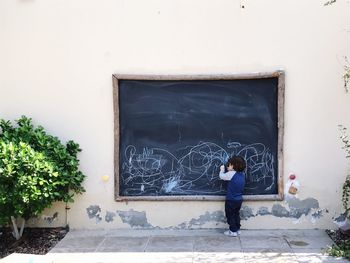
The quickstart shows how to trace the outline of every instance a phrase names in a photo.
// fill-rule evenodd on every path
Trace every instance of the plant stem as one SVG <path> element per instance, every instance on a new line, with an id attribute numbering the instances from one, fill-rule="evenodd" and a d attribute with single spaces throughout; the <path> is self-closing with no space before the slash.
<path id="1" fill-rule="evenodd" d="M 25 219 L 23 219 L 22 222 L 20 230 L 19 236 L 22 237 L 25 224 Z"/>
<path id="2" fill-rule="evenodd" d="M 13 236 L 17 239 L 15 240 L 19 240 L 20 236 L 20 234 L 19 234 L 15 218 L 12 216 L 11 215 L 11 219 L 13 227 L 13 234 L 12 232 Z"/>

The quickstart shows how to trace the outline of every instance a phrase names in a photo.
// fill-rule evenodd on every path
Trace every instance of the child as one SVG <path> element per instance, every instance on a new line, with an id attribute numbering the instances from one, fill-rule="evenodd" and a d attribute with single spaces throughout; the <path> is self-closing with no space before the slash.
<path id="1" fill-rule="evenodd" d="M 230 236 L 235 236 L 240 235 L 240 213 L 239 213 L 242 203 L 242 197 L 245 184 L 245 176 L 244 171 L 246 167 L 246 162 L 242 157 L 238 156 L 233 156 L 228 160 L 227 167 L 227 171 L 225 174 L 225 168 L 223 164 L 220 168 L 220 172 L 219 177 L 223 180 L 229 181 L 227 189 L 226 199 L 225 204 L 225 213 L 229 226 L 229 230 L 224 232 L 225 235 Z"/>

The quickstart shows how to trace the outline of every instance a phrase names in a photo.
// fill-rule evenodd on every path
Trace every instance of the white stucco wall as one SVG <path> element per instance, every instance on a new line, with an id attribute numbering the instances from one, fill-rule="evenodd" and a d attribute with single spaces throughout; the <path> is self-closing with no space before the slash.
<path id="1" fill-rule="evenodd" d="M 98 1 L 84 0 L 67 1 L 53 0 L 1 0 L 0 5 L 0 117 L 12 120 L 19 118 L 23 114 L 33 118 L 35 124 L 43 125 L 50 133 L 59 136 L 63 142 L 72 139 L 79 143 L 83 151 L 80 155 L 81 169 L 87 176 L 85 183 L 86 193 L 77 197 L 71 206 L 66 220 L 64 204 L 58 204 L 44 212 L 42 217 L 31 223 L 46 226 L 48 221 L 42 219 L 58 211 L 58 216 L 50 226 L 63 225 L 67 221 L 72 228 L 106 228 L 151 227 L 172 228 L 205 227 L 224 227 L 222 220 L 223 202 L 138 202 L 118 203 L 114 201 L 113 154 L 113 115 L 112 74 L 233 74 L 271 71 L 284 68 L 286 74 L 284 158 L 285 180 L 290 172 L 294 172 L 301 184 L 296 205 L 284 201 L 244 202 L 246 219 L 242 221 L 242 228 L 334 228 L 333 219 L 341 214 L 341 189 L 349 164 L 341 147 L 337 125 L 341 123 L 350 127 L 350 95 L 345 93 L 342 80 L 344 57 L 350 54 L 350 3 L 340 0 L 335 4 L 324 8 L 322 0 L 251 0 L 247 1 L 229 0 L 148 0 L 102 0 Z M 299 217 L 282 217 L 283 210 L 279 205 L 283 206 L 288 211 L 307 211 Z M 100 219 L 94 216 L 97 208 L 101 208 Z M 259 211 L 263 208 L 271 214 L 265 215 Z M 101 180 L 104 175 L 110 176 L 108 181 Z M 319 212 L 319 217 L 311 216 L 315 212 Z M 111 215 L 106 221 L 105 214 Z"/>

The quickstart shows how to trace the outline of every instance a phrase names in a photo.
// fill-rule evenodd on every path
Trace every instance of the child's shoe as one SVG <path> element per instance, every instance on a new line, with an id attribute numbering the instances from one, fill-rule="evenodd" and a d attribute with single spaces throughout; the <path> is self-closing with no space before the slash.
<path id="1" fill-rule="evenodd" d="M 239 235 L 241 235 L 241 230 L 238 230 L 237 233 Z"/>
<path id="2" fill-rule="evenodd" d="M 238 236 L 237 232 L 233 232 L 229 230 L 228 230 L 224 232 L 224 235 L 233 237 L 237 237 Z"/>

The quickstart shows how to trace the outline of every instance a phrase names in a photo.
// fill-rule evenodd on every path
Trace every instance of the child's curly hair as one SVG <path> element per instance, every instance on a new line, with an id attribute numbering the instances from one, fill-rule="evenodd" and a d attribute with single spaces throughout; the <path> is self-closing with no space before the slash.
<path id="1" fill-rule="evenodd" d="M 244 159 L 240 156 L 232 156 L 228 161 L 227 166 L 230 165 L 232 165 L 234 170 L 238 172 L 242 172 L 244 171 L 246 167 L 246 163 Z"/>

